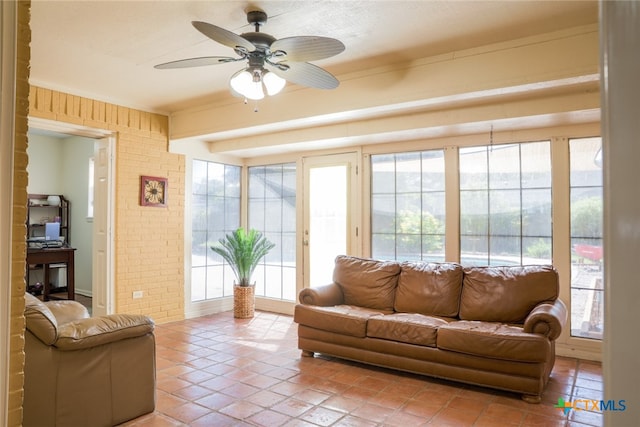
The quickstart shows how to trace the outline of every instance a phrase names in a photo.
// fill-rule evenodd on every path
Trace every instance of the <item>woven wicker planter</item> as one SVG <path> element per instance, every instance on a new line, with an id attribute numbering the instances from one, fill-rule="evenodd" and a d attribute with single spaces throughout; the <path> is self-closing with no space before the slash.
<path id="1" fill-rule="evenodd" d="M 234 318 L 250 318 L 254 317 L 255 305 L 255 285 L 245 286 L 234 285 Z"/>

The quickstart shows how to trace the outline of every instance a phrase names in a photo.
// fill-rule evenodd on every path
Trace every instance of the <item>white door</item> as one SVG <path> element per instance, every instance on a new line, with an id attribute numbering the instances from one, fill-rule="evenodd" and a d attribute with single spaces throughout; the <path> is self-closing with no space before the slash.
<path id="1" fill-rule="evenodd" d="M 304 173 L 304 213 L 303 236 L 304 287 L 316 287 L 331 283 L 335 256 L 340 255 L 359 255 L 359 223 L 358 219 L 359 205 L 353 196 L 356 195 L 358 167 L 357 163 L 358 157 L 356 153 L 307 157 L 303 159 Z"/>
<path id="2" fill-rule="evenodd" d="M 113 313 L 113 301 L 112 236 L 112 206 L 113 200 L 112 183 L 113 175 L 112 154 L 115 143 L 114 136 L 95 140 L 94 153 L 94 189 L 93 244 L 92 301 L 92 316 L 99 316 Z"/>

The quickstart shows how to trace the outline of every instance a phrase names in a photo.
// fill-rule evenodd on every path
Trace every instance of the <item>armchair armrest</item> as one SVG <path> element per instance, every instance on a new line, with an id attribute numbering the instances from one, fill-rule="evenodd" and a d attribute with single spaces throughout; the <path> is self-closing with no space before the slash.
<path id="1" fill-rule="evenodd" d="M 344 297 L 339 285 L 333 283 L 331 284 L 315 288 L 305 288 L 300 291 L 299 298 L 300 303 L 307 305 L 326 306 L 332 306 L 342 304 L 344 300 Z"/>
<path id="2" fill-rule="evenodd" d="M 565 305 L 559 298 L 553 304 L 547 303 L 540 304 L 532 310 L 525 320 L 524 325 L 524 332 L 534 333 L 543 335 L 552 340 L 557 339 L 561 333 L 567 319 L 567 309 Z"/>
<path id="3" fill-rule="evenodd" d="M 154 322 L 149 317 L 141 315 L 114 314 L 105 316 L 83 319 L 67 323 L 58 327 L 58 337 L 54 345 L 61 350 L 76 350 L 93 347 L 125 339 L 138 337 L 153 332 L 154 328 Z"/>

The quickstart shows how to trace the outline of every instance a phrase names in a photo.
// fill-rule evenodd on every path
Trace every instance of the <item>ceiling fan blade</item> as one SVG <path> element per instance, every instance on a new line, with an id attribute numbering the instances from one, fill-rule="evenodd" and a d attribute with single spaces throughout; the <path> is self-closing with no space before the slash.
<path id="1" fill-rule="evenodd" d="M 255 46 L 248 40 L 232 32 L 217 26 L 201 21 L 192 21 L 192 25 L 203 34 L 213 40 L 219 43 L 232 48 L 241 47 L 245 49 L 249 52 L 255 51 Z"/>
<path id="2" fill-rule="evenodd" d="M 319 67 L 306 62 L 283 62 L 282 64 L 286 65 L 289 69 L 283 70 L 277 64 L 273 65 L 265 62 L 265 67 L 280 77 L 288 81 L 299 85 L 321 89 L 334 89 L 339 86 L 339 81 L 330 73 Z"/>
<path id="3" fill-rule="evenodd" d="M 303 62 L 318 60 L 330 57 L 341 53 L 345 48 L 344 44 L 338 40 L 331 38 L 315 36 L 299 36 L 295 37 L 289 37 L 277 40 L 271 45 L 270 50 L 273 52 L 278 51 L 282 51 L 286 53 L 286 58 L 288 61 Z"/>
<path id="4" fill-rule="evenodd" d="M 156 65 L 155 64 L 154 68 L 159 69 L 171 69 L 184 68 L 206 66 L 238 61 L 244 58 L 238 58 L 215 56 L 210 56 L 208 57 L 201 57 L 178 60 Z"/>

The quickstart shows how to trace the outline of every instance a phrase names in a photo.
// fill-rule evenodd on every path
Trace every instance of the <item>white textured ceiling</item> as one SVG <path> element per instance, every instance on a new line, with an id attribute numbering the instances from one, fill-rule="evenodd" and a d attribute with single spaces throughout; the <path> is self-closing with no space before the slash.
<path id="1" fill-rule="evenodd" d="M 159 63 L 199 56 L 233 56 L 231 49 L 210 40 L 192 27 L 191 20 L 205 21 L 237 33 L 253 31 L 246 21 L 246 10 L 261 9 L 268 13 L 270 19 L 261 30 L 278 38 L 300 35 L 317 35 L 337 38 L 346 45 L 346 50 L 337 56 L 314 63 L 337 75 L 367 68 L 565 28 L 597 22 L 597 2 L 593 1 L 321 1 L 84 1 L 55 1 L 33 0 L 32 5 L 31 84 L 144 110 L 167 113 L 207 102 L 221 96 L 228 96 L 228 77 L 243 66 L 235 63 L 188 69 L 158 70 L 152 67 Z"/>

